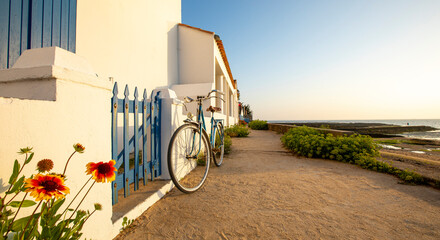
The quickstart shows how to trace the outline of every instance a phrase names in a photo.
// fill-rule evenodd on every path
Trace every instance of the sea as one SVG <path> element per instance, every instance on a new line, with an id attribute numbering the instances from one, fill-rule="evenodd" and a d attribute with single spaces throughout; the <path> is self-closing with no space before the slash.
<path id="1" fill-rule="evenodd" d="M 345 123 L 381 123 L 397 125 L 404 126 L 408 125 L 417 126 L 430 126 L 438 130 L 423 132 L 415 132 L 399 134 L 406 137 L 423 139 L 427 139 L 440 140 L 440 119 L 394 119 L 390 120 L 288 120 L 280 121 L 282 120 L 272 121 L 267 122 L 274 123 L 293 123 L 291 122 L 300 123 L 310 123 L 312 122 L 317 123 L 322 122 Z"/>

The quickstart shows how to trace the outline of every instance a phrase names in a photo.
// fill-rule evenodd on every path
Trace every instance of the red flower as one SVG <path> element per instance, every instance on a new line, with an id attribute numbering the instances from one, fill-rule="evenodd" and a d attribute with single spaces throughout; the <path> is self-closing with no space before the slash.
<path id="1" fill-rule="evenodd" d="M 32 192 L 29 194 L 37 200 L 35 201 L 49 200 L 53 197 L 58 198 L 56 199 L 64 198 L 65 194 L 70 193 L 70 189 L 64 185 L 64 179 L 58 176 L 50 174 L 46 175 L 37 174 L 31 179 L 25 180 L 26 192 Z"/>
<path id="2" fill-rule="evenodd" d="M 106 182 L 104 181 L 110 182 L 114 180 L 116 176 L 115 171 L 117 171 L 117 169 L 113 166 L 117 163 L 113 160 L 112 160 L 107 163 L 102 162 L 96 163 L 91 162 L 87 164 L 87 168 L 86 172 L 89 176 L 91 174 L 96 182 Z"/>

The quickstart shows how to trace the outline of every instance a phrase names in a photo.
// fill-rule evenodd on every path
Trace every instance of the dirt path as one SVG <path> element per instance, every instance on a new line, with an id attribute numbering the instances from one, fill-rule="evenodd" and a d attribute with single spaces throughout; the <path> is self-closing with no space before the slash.
<path id="1" fill-rule="evenodd" d="M 233 149 L 220 168 L 212 167 L 204 187 L 194 194 L 185 195 L 175 189 L 148 210 L 134 222 L 132 227 L 117 237 L 117 239 L 440 239 L 440 191 L 424 186 L 411 186 L 400 184 L 395 177 L 362 169 L 356 166 L 333 161 L 295 157 L 282 148 L 279 139 L 281 135 L 268 131 L 253 131 L 248 138 L 233 139 Z"/>

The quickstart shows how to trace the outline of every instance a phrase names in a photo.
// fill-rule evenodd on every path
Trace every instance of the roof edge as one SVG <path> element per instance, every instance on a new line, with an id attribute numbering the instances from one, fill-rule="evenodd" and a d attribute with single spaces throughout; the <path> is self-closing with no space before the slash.
<path id="1" fill-rule="evenodd" d="M 216 33 L 209 31 L 199 28 L 188 25 L 186 24 L 180 23 L 177 25 L 187 27 L 193 29 L 207 33 L 215 35 L 214 34 Z"/>
<path id="2" fill-rule="evenodd" d="M 229 77 L 231 81 L 231 83 L 235 89 L 237 89 L 237 85 L 235 80 L 232 75 L 232 71 L 231 71 L 230 67 L 226 54 L 224 46 L 222 41 L 219 36 L 218 38 L 215 39 L 217 45 L 220 51 L 220 53 L 223 59 L 223 61 L 227 69 Z"/>

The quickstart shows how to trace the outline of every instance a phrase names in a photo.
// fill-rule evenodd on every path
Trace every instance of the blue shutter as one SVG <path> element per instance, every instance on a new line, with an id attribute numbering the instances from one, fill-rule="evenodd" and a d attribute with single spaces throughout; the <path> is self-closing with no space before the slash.
<path id="1" fill-rule="evenodd" d="M 11 68 L 23 51 L 27 49 L 55 46 L 63 48 L 72 52 L 76 52 L 76 18 L 77 0 L 0 0 L 0 69 Z"/>

